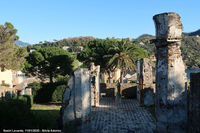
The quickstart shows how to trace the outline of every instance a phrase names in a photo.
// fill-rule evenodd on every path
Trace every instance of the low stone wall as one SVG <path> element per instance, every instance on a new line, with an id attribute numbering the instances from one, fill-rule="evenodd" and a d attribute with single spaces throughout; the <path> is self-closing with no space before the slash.
<path id="1" fill-rule="evenodd" d="M 136 98 L 137 87 L 136 83 L 122 83 L 121 86 L 120 91 L 122 98 Z M 117 92 L 117 83 L 101 83 L 100 86 L 100 92 L 102 96 L 111 97 L 112 97 L 116 96 Z"/>

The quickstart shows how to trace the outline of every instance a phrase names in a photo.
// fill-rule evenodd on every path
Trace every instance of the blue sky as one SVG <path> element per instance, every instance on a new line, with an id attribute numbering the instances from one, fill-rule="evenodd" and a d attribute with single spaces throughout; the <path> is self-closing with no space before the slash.
<path id="1" fill-rule="evenodd" d="M 184 32 L 189 32 L 194 31 L 200 28 L 200 1 L 198 0 L 1 0 L 0 3 L 1 6 L 0 11 L 0 24 L 4 24 L 6 22 L 10 22 L 18 29 L 18 33 L 21 41 L 28 42 L 33 44 L 43 40 L 52 41 L 57 38 L 57 40 L 70 37 L 85 36 L 93 36 L 99 38 L 113 37 L 120 38 L 130 37 L 135 38 L 145 33 L 155 35 L 155 29 L 154 24 L 152 19 L 153 15 L 160 13 L 167 12 L 177 12 L 181 17 L 182 22 L 184 27 Z"/>

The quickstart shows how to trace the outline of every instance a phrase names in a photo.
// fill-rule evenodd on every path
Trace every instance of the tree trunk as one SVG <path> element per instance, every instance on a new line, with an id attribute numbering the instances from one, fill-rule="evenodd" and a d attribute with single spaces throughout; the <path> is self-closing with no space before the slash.
<path id="1" fill-rule="evenodd" d="M 112 72 L 108 71 L 108 82 L 111 83 L 111 73 Z"/>
<path id="2" fill-rule="evenodd" d="M 50 83 L 53 83 L 53 75 L 50 71 L 49 77 Z"/>
<path id="3" fill-rule="evenodd" d="M 120 83 L 123 83 L 123 70 L 121 70 L 120 75 Z"/>

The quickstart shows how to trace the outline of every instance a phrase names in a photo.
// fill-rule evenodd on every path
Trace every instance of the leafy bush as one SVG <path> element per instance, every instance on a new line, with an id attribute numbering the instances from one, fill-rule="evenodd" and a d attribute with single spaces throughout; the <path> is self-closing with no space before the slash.
<path id="1" fill-rule="evenodd" d="M 69 75 L 61 76 L 63 75 L 59 75 L 56 77 L 56 81 L 59 82 L 64 82 L 62 81 L 67 82 L 67 80 L 69 77 Z"/>
<path id="2" fill-rule="evenodd" d="M 17 129 L 32 128 L 33 123 L 32 122 L 33 116 L 31 112 L 30 113 L 30 109 L 26 103 L 26 102 L 20 99 L 14 99 L 10 100 L 0 101 L 0 126 L 1 124 L 0 129 Z"/>
<path id="3" fill-rule="evenodd" d="M 62 96 L 66 88 L 66 85 L 59 85 L 59 87 L 58 85 L 53 93 L 52 97 L 52 101 L 62 101 Z"/>
<path id="4" fill-rule="evenodd" d="M 30 109 L 33 105 L 33 96 L 28 95 L 24 95 L 22 96 L 18 96 L 17 99 L 23 101 L 25 104 L 26 102 L 26 104 Z"/>
<path id="5" fill-rule="evenodd" d="M 33 99 L 37 94 L 38 90 L 42 88 L 42 86 L 40 82 L 35 82 L 28 84 L 28 88 L 31 88 L 32 90 Z"/>
<path id="6" fill-rule="evenodd" d="M 36 103 L 46 103 L 51 101 L 52 95 L 56 87 L 55 83 L 44 83 L 46 84 L 42 84 L 42 88 L 37 91 L 37 94 L 34 99 Z"/>
<path id="7" fill-rule="evenodd" d="M 32 88 L 32 92 L 34 101 L 36 103 L 46 103 L 52 101 L 61 101 L 62 99 L 62 95 L 66 87 L 67 86 L 63 84 L 66 84 L 66 80 L 68 76 L 67 75 L 63 77 L 61 76 L 59 76 L 59 78 L 57 82 L 53 83 L 44 83 L 34 82 L 28 85 L 29 88 Z M 59 88 L 61 89 L 58 89 Z"/>

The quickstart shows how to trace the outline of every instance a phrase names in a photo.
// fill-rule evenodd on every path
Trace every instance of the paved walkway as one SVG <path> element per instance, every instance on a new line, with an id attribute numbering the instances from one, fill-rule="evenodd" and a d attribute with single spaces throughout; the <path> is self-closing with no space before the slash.
<path id="1" fill-rule="evenodd" d="M 140 107 L 138 102 L 136 101 L 138 100 L 128 99 L 122 99 L 120 104 L 115 103 L 114 99 L 112 98 L 104 98 L 102 99 L 101 99 L 99 107 L 93 107 L 92 109 L 92 113 L 91 124 L 92 132 L 97 133 L 152 133 L 155 129 L 155 121 L 151 115 L 147 110 L 142 107 Z"/>

